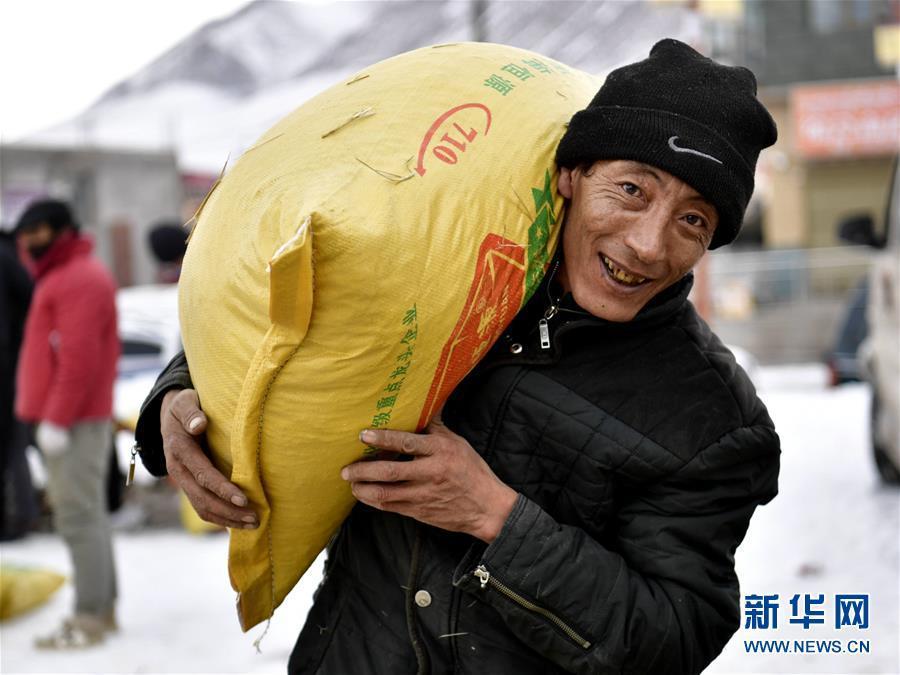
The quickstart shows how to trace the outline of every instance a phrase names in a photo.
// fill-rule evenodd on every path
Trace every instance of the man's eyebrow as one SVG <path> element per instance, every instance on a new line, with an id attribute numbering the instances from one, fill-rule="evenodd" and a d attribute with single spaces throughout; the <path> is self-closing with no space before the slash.
<path id="1" fill-rule="evenodd" d="M 693 202 L 699 202 L 705 206 L 710 208 L 715 209 L 715 205 L 710 201 L 695 191 L 694 194 L 688 195 L 687 200 Z"/>
<path id="2" fill-rule="evenodd" d="M 661 185 L 663 181 L 661 176 L 652 166 L 639 162 L 627 160 L 628 168 L 627 170 L 636 173 L 647 175 L 655 179 Z M 715 209 L 715 205 L 698 192 L 692 189 L 692 194 L 688 195 L 687 199 L 691 201 L 696 201 L 701 203 L 710 208 Z"/>
<path id="3" fill-rule="evenodd" d="M 638 173 L 648 175 L 655 179 L 658 183 L 662 183 L 662 177 L 648 165 L 639 162 L 629 161 L 628 163 L 629 167 L 628 170 Z"/>

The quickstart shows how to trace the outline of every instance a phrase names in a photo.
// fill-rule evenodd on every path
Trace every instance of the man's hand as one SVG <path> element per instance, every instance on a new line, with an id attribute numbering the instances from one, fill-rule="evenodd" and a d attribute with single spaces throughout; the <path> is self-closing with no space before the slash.
<path id="1" fill-rule="evenodd" d="M 362 460 L 342 469 L 341 476 L 350 482 L 353 494 L 360 501 L 381 510 L 395 512 L 442 529 L 467 533 L 488 543 L 495 539 L 513 508 L 518 493 L 499 480 L 484 461 L 465 439 L 449 430 L 437 416 L 421 434 L 386 430 L 365 430 L 360 435 L 361 441 L 380 449 L 398 452 L 412 457 L 412 461 Z"/>
<path id="2" fill-rule="evenodd" d="M 161 405 L 160 426 L 168 473 L 183 490 L 199 516 L 204 520 L 229 528 L 252 529 L 258 527 L 258 518 L 252 510 L 246 507 L 249 501 L 239 488 L 227 480 L 213 465 L 200 446 L 200 440 L 207 429 L 207 418 L 200 408 L 197 393 L 194 389 L 170 390 L 165 394 Z"/>

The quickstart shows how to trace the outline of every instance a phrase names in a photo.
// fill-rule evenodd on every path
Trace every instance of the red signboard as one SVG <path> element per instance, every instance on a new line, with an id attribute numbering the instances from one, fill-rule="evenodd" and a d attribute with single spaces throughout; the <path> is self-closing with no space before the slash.
<path id="1" fill-rule="evenodd" d="M 798 153 L 809 158 L 839 158 L 890 155 L 900 151 L 900 82 L 892 80 L 855 83 L 803 86 L 794 88 L 791 93 L 791 107 L 793 115 L 795 147 Z"/>

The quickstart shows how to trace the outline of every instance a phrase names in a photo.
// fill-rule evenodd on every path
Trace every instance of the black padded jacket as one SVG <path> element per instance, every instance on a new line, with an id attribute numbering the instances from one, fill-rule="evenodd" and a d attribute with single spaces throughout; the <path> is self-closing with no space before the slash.
<path id="1" fill-rule="evenodd" d="M 629 323 L 612 323 L 590 316 L 564 297 L 561 311 L 549 321 L 551 346 L 542 349 L 537 323 L 549 305 L 546 280 L 480 365 L 457 388 L 443 411 L 445 424 L 468 440 L 501 479 L 520 494 L 499 536 L 491 545 L 358 504 L 331 542 L 325 575 L 289 662 L 289 672 L 340 675 L 423 673 L 515 674 L 580 673 L 699 673 L 717 656 L 739 625 L 739 587 L 733 560 L 755 508 L 776 496 L 780 449 L 775 429 L 750 380 L 687 300 L 692 280 L 690 276 L 658 296 Z M 145 465 L 158 476 L 166 471 L 159 438 L 159 405 L 164 390 L 191 385 L 184 357 L 173 360 L 146 402 L 136 433 Z"/>

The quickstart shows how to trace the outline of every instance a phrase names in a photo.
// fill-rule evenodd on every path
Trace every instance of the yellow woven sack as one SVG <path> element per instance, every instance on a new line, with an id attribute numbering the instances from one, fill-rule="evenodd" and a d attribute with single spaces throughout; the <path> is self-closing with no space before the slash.
<path id="1" fill-rule="evenodd" d="M 244 631 L 270 617 L 352 508 L 354 499 L 338 470 L 367 452 L 357 433 L 368 426 L 420 430 L 508 324 L 541 279 L 556 244 L 562 201 L 555 191 L 554 151 L 571 115 L 588 103 L 600 84 L 596 79 L 532 52 L 491 44 L 457 44 L 421 49 L 379 63 L 316 96 L 273 127 L 232 167 L 204 202 L 190 240 L 180 282 L 180 314 L 184 344 L 196 388 L 211 423 L 207 434 L 214 461 L 248 496 L 260 517 L 259 529 L 231 531 L 229 570 Z"/>
<path id="2" fill-rule="evenodd" d="M 0 620 L 5 620 L 17 616 L 45 603 L 65 581 L 66 577 L 53 571 L 3 564 L 0 568 Z"/>

